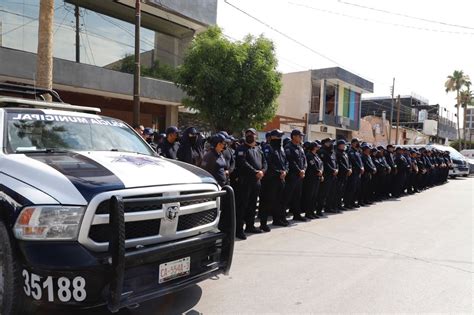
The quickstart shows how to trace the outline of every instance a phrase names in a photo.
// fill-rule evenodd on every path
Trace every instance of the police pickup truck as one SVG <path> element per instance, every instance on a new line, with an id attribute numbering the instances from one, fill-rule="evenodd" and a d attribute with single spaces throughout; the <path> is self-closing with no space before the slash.
<path id="1" fill-rule="evenodd" d="M 82 309 L 105 305 L 113 312 L 125 307 L 134 307 L 145 301 L 170 293 L 222 273 L 228 274 L 232 261 L 235 229 L 235 211 L 234 194 L 230 187 L 219 187 L 210 174 L 196 167 L 159 157 L 135 131 L 122 121 L 98 115 L 99 109 L 71 105 L 60 102 L 57 92 L 0 84 L 0 141 L 2 149 L 0 153 L 0 315 L 31 313 L 37 306 L 57 308 Z M 11 96 L 13 92 L 38 97 L 43 92 L 53 95 L 55 102 Z"/>

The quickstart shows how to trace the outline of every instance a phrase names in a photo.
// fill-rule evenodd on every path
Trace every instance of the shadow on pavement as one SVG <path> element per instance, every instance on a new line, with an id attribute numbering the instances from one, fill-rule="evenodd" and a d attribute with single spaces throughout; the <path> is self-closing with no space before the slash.
<path id="1" fill-rule="evenodd" d="M 140 305 L 140 307 L 133 309 L 124 309 L 114 314 L 121 315 L 176 315 L 181 314 L 196 315 L 202 313 L 192 308 L 200 301 L 202 294 L 202 289 L 197 285 L 193 285 L 193 286 L 175 293 L 164 296 L 158 299 L 146 302 Z M 81 311 L 67 312 L 67 315 L 77 315 L 81 314 L 94 315 L 108 315 L 113 314 L 108 311 L 106 307 L 101 307 L 101 308 L 85 310 Z M 41 310 L 35 314 L 38 315 L 65 315 L 64 311 Z"/>

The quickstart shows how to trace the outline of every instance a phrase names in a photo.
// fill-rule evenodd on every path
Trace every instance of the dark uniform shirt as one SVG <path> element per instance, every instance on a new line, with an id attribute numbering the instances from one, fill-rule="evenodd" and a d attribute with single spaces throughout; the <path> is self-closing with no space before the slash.
<path id="1" fill-rule="evenodd" d="M 228 182 L 227 176 L 225 174 L 226 161 L 225 160 L 222 153 L 216 153 L 215 149 L 211 149 L 204 155 L 202 160 L 201 167 L 210 173 L 216 180 L 220 186 L 225 186 Z"/>
<path id="2" fill-rule="evenodd" d="M 332 175 L 338 168 L 335 154 L 333 151 L 329 150 L 325 147 L 322 147 L 318 152 L 318 154 L 323 162 L 324 166 L 324 172 L 325 176 L 330 175 Z"/>
<path id="3" fill-rule="evenodd" d="M 275 147 L 267 144 L 264 148 L 264 155 L 266 159 L 268 167 L 267 168 L 267 172 L 265 176 L 270 178 L 279 177 L 283 171 L 288 172 L 289 165 L 284 151 L 281 146 Z"/>
<path id="4" fill-rule="evenodd" d="M 204 153 L 203 148 L 198 145 L 181 144 L 177 152 L 177 156 L 180 161 L 195 165 L 196 166 L 200 166 L 202 159 Z"/>
<path id="5" fill-rule="evenodd" d="M 404 155 L 400 154 L 396 154 L 395 157 L 395 162 L 397 166 L 398 171 L 401 173 L 406 173 L 410 167 L 410 165 Z"/>
<path id="6" fill-rule="evenodd" d="M 250 146 L 246 144 L 239 146 L 236 150 L 236 166 L 238 173 L 238 177 L 243 178 L 243 177 L 254 178 L 257 172 L 260 171 L 267 172 L 267 163 L 262 151 L 261 147 L 257 145 L 255 146 Z"/>
<path id="7" fill-rule="evenodd" d="M 369 174 L 372 174 L 376 173 L 376 169 L 377 171 L 375 164 L 374 164 L 371 156 L 370 155 L 362 154 L 362 156 L 361 158 L 363 162 L 365 170 L 365 172 Z"/>
<path id="8" fill-rule="evenodd" d="M 307 152 L 306 155 L 307 165 L 308 163 L 307 169 L 305 175 L 305 179 L 318 179 L 323 175 L 324 171 L 324 167 L 323 163 L 318 154 L 314 154 L 311 152 Z"/>
<path id="9" fill-rule="evenodd" d="M 289 173 L 297 174 L 301 171 L 305 171 L 307 167 L 307 163 L 305 154 L 303 148 L 299 145 L 294 144 L 293 142 L 289 142 L 285 147 L 285 152 L 289 165 Z"/>
<path id="10" fill-rule="evenodd" d="M 349 159 L 351 163 L 353 172 L 356 174 L 359 174 L 364 167 L 361 157 L 361 153 L 356 149 L 352 147 L 350 149 L 349 147 L 348 153 Z"/>
<path id="11" fill-rule="evenodd" d="M 395 163 L 393 153 L 389 152 L 390 151 L 385 151 L 384 154 L 385 159 L 387 163 L 390 167 L 392 170 L 396 168 L 397 167 Z"/>
<path id="12" fill-rule="evenodd" d="M 374 163 L 377 169 L 377 173 L 381 174 L 385 174 L 389 172 L 390 167 L 387 162 L 385 158 L 386 157 L 380 156 L 382 157 L 375 157 L 374 159 Z"/>
<path id="13" fill-rule="evenodd" d="M 230 174 L 233 173 L 233 172 L 235 168 L 235 160 L 234 151 L 231 147 L 227 147 L 222 153 L 223 156 L 226 162 L 226 170 L 229 171 Z"/>
<path id="14" fill-rule="evenodd" d="M 161 155 L 167 158 L 172 159 L 177 159 L 177 154 L 180 144 L 178 141 L 173 142 L 175 143 L 171 143 L 166 139 L 165 138 L 159 148 L 160 154 Z"/>
<path id="15" fill-rule="evenodd" d="M 339 171 L 338 176 L 343 177 L 347 176 L 349 170 L 352 170 L 352 166 L 350 162 L 349 158 L 346 152 L 342 150 L 337 149 L 336 152 L 336 157 L 338 168 Z"/>

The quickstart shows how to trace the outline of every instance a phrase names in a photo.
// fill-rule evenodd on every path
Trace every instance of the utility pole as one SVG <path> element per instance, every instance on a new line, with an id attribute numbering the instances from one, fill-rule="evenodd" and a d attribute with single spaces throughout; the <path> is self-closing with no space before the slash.
<path id="1" fill-rule="evenodd" d="M 140 125 L 140 37 L 141 15 L 141 5 L 140 0 L 136 0 L 135 9 L 135 65 L 134 78 L 133 101 L 133 125 Z"/>
<path id="2" fill-rule="evenodd" d="M 76 63 L 80 63 L 80 12 L 79 7 L 76 3 L 75 8 L 75 47 L 76 45 L 75 57 Z"/>
<path id="3" fill-rule="evenodd" d="M 52 89 L 53 73 L 53 42 L 54 4 L 54 0 L 41 0 L 40 3 L 38 37 L 37 56 L 36 75 L 38 87 L 49 89 Z M 51 96 L 46 94 L 46 100 L 51 101 Z"/>
<path id="4" fill-rule="evenodd" d="M 440 109 L 440 105 L 438 103 L 438 110 L 437 125 L 436 142 L 439 143 L 440 143 L 440 138 L 439 134 L 441 123 L 440 125 L 441 120 L 442 120 L 440 116 L 441 116 L 442 112 Z"/>
<path id="5" fill-rule="evenodd" d="M 399 131 L 400 113 L 400 108 L 401 104 L 400 99 L 400 95 L 398 95 L 397 100 L 397 117 L 396 134 L 396 145 L 398 145 L 399 135 Z"/>
<path id="6" fill-rule="evenodd" d="M 392 133 L 393 113 L 395 100 L 394 97 L 395 79 L 394 77 L 393 79 L 393 83 L 391 89 L 391 94 L 392 100 L 391 104 L 390 117 L 390 122 L 389 127 L 390 125 L 389 132 L 388 143 L 391 144 L 392 137 L 391 139 Z"/>
<path id="7" fill-rule="evenodd" d="M 2 37 L 3 31 L 3 23 L 1 19 L 0 22 L 0 47 L 4 46 L 3 45 L 3 35 Z"/>

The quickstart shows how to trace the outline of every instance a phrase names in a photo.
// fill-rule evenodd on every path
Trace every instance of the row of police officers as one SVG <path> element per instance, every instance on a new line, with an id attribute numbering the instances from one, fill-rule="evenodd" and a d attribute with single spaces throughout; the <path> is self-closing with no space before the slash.
<path id="1" fill-rule="evenodd" d="M 169 127 L 163 143 L 158 148 L 159 153 L 169 158 L 178 159 L 178 152 L 187 157 L 184 161 L 203 168 L 213 175 L 221 186 L 231 184 L 236 193 L 237 237 L 246 240 L 246 233 L 270 232 L 269 220 L 271 216 L 273 226 L 288 226 L 291 213 L 293 221 L 304 221 L 325 217 L 327 213 L 335 213 L 368 205 L 386 199 L 419 192 L 427 188 L 446 182 L 452 162 L 447 151 L 398 147 L 391 145 L 374 147 L 356 138 L 352 139 L 349 143 L 342 139 L 336 141 L 330 138 L 312 142 L 303 142 L 304 134 L 298 130 L 292 130 L 290 138 L 282 139 L 284 133 L 276 129 L 266 134 L 266 142 L 257 143 L 257 131 L 252 128 L 246 130 L 244 139 L 238 140 L 222 131 L 202 142 L 194 128 L 185 130 L 185 145 L 180 145 L 175 136 L 178 131 L 176 127 Z M 254 226 L 256 216 L 260 222 L 259 227 Z"/>

